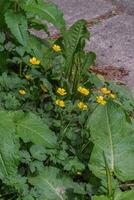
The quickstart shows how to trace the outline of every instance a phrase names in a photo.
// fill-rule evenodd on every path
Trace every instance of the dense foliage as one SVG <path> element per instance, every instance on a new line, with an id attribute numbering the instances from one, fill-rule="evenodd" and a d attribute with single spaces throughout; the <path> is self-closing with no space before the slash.
<path id="1" fill-rule="evenodd" d="M 134 163 L 133 159 L 134 155 L 134 122 L 132 117 L 134 108 L 134 100 L 129 90 L 125 87 L 111 82 L 105 81 L 103 77 L 93 74 L 89 70 L 90 66 L 94 65 L 96 57 L 95 52 L 86 52 L 84 49 L 86 41 L 90 36 L 85 20 L 79 20 L 67 30 L 65 21 L 62 13 L 56 5 L 40 0 L 0 0 L 0 6 L 1 10 L 0 17 L 0 120 L 0 199 L 5 200 L 87 200 L 133 200 L 134 192 L 133 188 L 134 184 Z M 48 22 L 54 25 L 60 31 L 60 37 L 56 38 L 51 38 L 48 27 Z M 46 39 L 42 39 L 32 33 L 36 30 L 44 30 L 46 34 Z"/>

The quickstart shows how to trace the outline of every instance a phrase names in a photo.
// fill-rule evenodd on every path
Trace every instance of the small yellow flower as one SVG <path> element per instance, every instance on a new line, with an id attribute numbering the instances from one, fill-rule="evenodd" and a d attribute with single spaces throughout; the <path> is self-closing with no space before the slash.
<path id="1" fill-rule="evenodd" d="M 76 175 L 81 176 L 82 174 L 82 172 L 78 171 L 76 174 Z"/>
<path id="2" fill-rule="evenodd" d="M 116 95 L 112 93 L 110 93 L 109 96 L 113 99 L 117 98 L 116 97 Z"/>
<path id="3" fill-rule="evenodd" d="M 61 47 L 58 45 L 53 45 L 52 48 L 55 52 L 60 52 L 61 51 Z"/>
<path id="4" fill-rule="evenodd" d="M 23 96 L 24 94 L 25 96 L 26 92 L 24 89 L 20 89 L 19 92 L 19 94 Z"/>
<path id="5" fill-rule="evenodd" d="M 63 100 L 58 99 L 55 101 L 56 105 L 58 105 L 59 107 L 63 107 L 61 108 L 65 107 L 65 104 Z"/>
<path id="6" fill-rule="evenodd" d="M 34 57 L 30 59 L 29 62 L 34 65 L 39 65 L 40 64 L 40 60 L 39 60 L 35 57 Z"/>
<path id="7" fill-rule="evenodd" d="M 79 109 L 83 110 L 87 110 L 88 108 L 86 104 L 82 102 L 79 102 L 77 105 Z"/>
<path id="8" fill-rule="evenodd" d="M 105 101 L 103 96 L 97 96 L 96 100 L 97 102 L 98 103 L 102 105 L 105 105 L 106 103 L 106 101 Z"/>
<path id="9" fill-rule="evenodd" d="M 62 96 L 66 95 L 67 94 L 64 88 L 58 88 L 57 91 L 57 93 L 61 95 Z"/>
<path id="10" fill-rule="evenodd" d="M 25 76 L 26 80 L 30 80 L 31 78 L 29 74 L 26 74 Z"/>
<path id="11" fill-rule="evenodd" d="M 108 88 L 104 87 L 103 86 L 100 90 L 102 93 L 107 95 L 111 93 L 111 92 Z"/>
<path id="12" fill-rule="evenodd" d="M 80 86 L 79 88 L 78 86 L 78 90 L 77 88 L 78 92 L 79 92 L 84 95 L 86 96 L 89 95 L 89 90 L 85 88 Z"/>

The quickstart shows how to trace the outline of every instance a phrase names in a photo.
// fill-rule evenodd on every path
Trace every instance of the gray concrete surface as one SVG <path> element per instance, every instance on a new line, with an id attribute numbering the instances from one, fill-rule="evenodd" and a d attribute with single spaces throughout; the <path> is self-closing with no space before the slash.
<path id="1" fill-rule="evenodd" d="M 112 0 L 114 4 L 115 3 L 119 4 L 125 8 L 123 9 L 127 12 L 126 13 L 133 15 L 134 15 L 134 0 Z"/>
<path id="2" fill-rule="evenodd" d="M 104 0 L 50 0 L 53 2 L 57 4 L 64 12 L 65 17 L 69 25 L 73 24 L 76 20 L 81 19 L 81 18 L 88 19 L 92 18 L 97 17 L 106 13 L 107 12 L 111 11 L 113 9 L 113 5 L 111 3 L 107 2 Z"/>
<path id="3" fill-rule="evenodd" d="M 90 50 L 88 49 L 95 51 L 97 55 L 97 61 L 98 65 L 104 66 L 107 65 L 111 65 L 117 67 L 122 67 L 130 71 L 129 75 L 127 78 L 127 82 L 131 89 L 132 88 L 134 94 L 134 16 L 123 14 L 124 15 L 115 16 L 111 18 L 106 20 L 102 23 L 98 25 L 96 25 L 91 29 L 92 37 L 91 35 L 91 40 L 87 45 L 87 49 Z"/>
<path id="4" fill-rule="evenodd" d="M 91 30 L 91 41 L 87 43 L 87 49 L 97 52 L 97 64 L 100 66 L 111 65 L 115 67 L 122 67 L 129 71 L 129 75 L 127 76 L 126 81 L 128 85 L 131 89 L 134 95 L 134 15 L 130 15 L 126 12 L 116 16 L 106 19 L 97 25 L 94 25 Z M 83 18 L 89 20 L 95 17 L 101 16 L 110 11 L 114 8 L 112 3 L 115 1 L 122 1 L 123 4 L 127 2 L 132 3 L 132 5 L 128 5 L 132 8 L 134 4 L 134 0 L 110 0 L 96 0 L 51 0 L 58 4 L 65 13 L 65 17 L 69 25 L 78 19 Z"/>

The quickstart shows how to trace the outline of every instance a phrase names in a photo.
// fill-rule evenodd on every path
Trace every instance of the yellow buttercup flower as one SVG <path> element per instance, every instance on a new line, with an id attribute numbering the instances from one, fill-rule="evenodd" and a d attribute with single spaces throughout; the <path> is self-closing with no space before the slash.
<path id="1" fill-rule="evenodd" d="M 78 86 L 78 90 L 77 88 L 78 92 L 79 92 L 84 95 L 86 96 L 89 95 L 89 90 L 85 88 L 80 86 L 79 88 Z"/>
<path id="2" fill-rule="evenodd" d="M 65 104 L 63 100 L 58 99 L 55 101 L 56 105 L 58 105 L 59 107 L 63 107 L 61 108 L 65 107 Z"/>
<path id="3" fill-rule="evenodd" d="M 23 96 L 24 94 L 25 96 L 26 92 L 24 89 L 20 89 L 19 92 L 19 94 Z"/>
<path id="4" fill-rule="evenodd" d="M 103 96 L 97 96 L 96 100 L 97 102 L 98 103 L 102 105 L 105 105 L 106 103 L 106 101 L 105 101 Z"/>
<path id="5" fill-rule="evenodd" d="M 52 47 L 52 49 L 56 52 L 60 52 L 61 51 L 61 47 L 58 45 L 54 44 Z"/>
<path id="6" fill-rule="evenodd" d="M 52 47 L 52 49 L 56 52 L 60 52 L 61 51 L 61 47 L 58 45 L 54 44 Z"/>
<path id="7" fill-rule="evenodd" d="M 113 99 L 117 98 L 116 97 L 116 95 L 112 93 L 110 93 L 109 96 Z"/>
<path id="8" fill-rule="evenodd" d="M 58 88 L 57 91 L 57 93 L 61 95 L 62 96 L 66 95 L 67 94 L 64 88 Z"/>
<path id="9" fill-rule="evenodd" d="M 39 65 L 40 64 L 40 60 L 39 60 L 35 57 L 34 57 L 30 59 L 29 62 L 34 65 Z"/>
<path id="10" fill-rule="evenodd" d="M 77 105 L 79 109 L 83 110 L 87 110 L 88 108 L 86 104 L 82 102 L 79 102 Z"/>
<path id="11" fill-rule="evenodd" d="M 102 93 L 107 95 L 111 93 L 111 92 L 108 88 L 104 87 L 103 86 L 100 90 Z"/>

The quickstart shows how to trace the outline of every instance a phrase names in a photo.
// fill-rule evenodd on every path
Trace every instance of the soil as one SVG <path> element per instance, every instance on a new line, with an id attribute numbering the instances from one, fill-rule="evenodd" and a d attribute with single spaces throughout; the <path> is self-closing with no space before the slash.
<path id="1" fill-rule="evenodd" d="M 92 73 L 99 74 L 103 76 L 104 76 L 105 79 L 109 80 L 113 80 L 122 84 L 125 84 L 125 77 L 128 76 L 129 72 L 128 70 L 127 72 L 127 70 L 123 68 L 119 68 L 112 66 L 101 66 L 97 67 L 94 67 L 90 68 L 90 70 Z"/>

